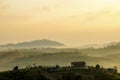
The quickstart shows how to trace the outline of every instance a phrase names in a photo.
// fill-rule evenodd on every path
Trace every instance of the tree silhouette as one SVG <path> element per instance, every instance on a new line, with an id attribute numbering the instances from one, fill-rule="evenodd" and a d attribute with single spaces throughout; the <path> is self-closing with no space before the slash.
<path id="1" fill-rule="evenodd" d="M 100 69 L 100 65 L 98 63 L 95 67 L 96 69 Z"/>
<path id="2" fill-rule="evenodd" d="M 15 66 L 13 70 L 15 71 L 20 69 L 19 68 L 18 66 L 17 66 Z"/>

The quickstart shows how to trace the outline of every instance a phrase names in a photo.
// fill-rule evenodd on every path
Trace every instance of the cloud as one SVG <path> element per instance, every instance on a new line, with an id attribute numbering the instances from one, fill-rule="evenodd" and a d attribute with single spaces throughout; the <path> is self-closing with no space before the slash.
<path id="1" fill-rule="evenodd" d="M 10 7 L 7 5 L 2 5 L 4 6 L 0 6 L 0 11 L 8 10 Z"/>
<path id="2" fill-rule="evenodd" d="M 84 15 L 86 16 L 85 21 L 96 21 L 98 19 L 110 14 L 111 12 L 111 10 L 109 9 L 104 9 L 99 11 L 93 12 L 89 12 L 86 14 Z"/>
<path id="3" fill-rule="evenodd" d="M 50 12 L 51 10 L 52 9 L 48 6 L 44 6 L 40 8 L 42 12 L 43 11 L 46 12 Z"/>
<path id="4" fill-rule="evenodd" d="M 52 11 L 51 7 L 49 6 L 44 6 L 38 7 L 38 5 L 35 9 L 34 7 L 33 10 L 41 13 L 46 12 L 47 12 L 47 13 Z"/>
<path id="5" fill-rule="evenodd" d="M 0 13 L 2 13 L 10 8 L 11 7 L 7 4 L 3 4 L 2 0 L 0 0 Z"/>
<path id="6" fill-rule="evenodd" d="M 103 9 L 96 11 L 82 12 L 80 13 L 82 14 L 74 15 L 73 15 L 66 18 L 71 19 L 83 22 L 90 21 L 95 21 L 100 19 L 101 18 L 105 18 L 105 17 L 110 15 L 111 13 L 112 15 L 112 10 L 108 8 L 104 8 L 106 9 Z"/>
<path id="7" fill-rule="evenodd" d="M 60 6 L 60 5 L 56 3 L 57 4 L 48 5 L 44 5 L 39 7 L 38 5 L 35 9 L 34 7 L 34 9 L 40 12 L 50 12 L 54 10 L 59 8 Z"/>
<path id="8" fill-rule="evenodd" d="M 5 14 L 7 15 L 4 14 L 2 15 L 0 15 L 0 21 L 8 22 L 21 21 L 25 21 L 31 19 L 31 16 L 24 15 L 20 15 L 10 14 Z"/>

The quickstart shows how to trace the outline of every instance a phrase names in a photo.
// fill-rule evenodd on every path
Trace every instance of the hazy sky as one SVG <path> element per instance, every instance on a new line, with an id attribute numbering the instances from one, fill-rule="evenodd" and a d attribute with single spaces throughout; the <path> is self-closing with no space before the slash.
<path id="1" fill-rule="evenodd" d="M 0 0 L 0 44 L 8 43 L 13 42 L 17 42 L 28 41 L 38 39 L 48 39 L 55 40 L 66 43 L 67 44 L 72 44 L 76 45 L 90 43 L 102 43 L 112 41 L 119 41 L 120 39 L 119 34 L 120 36 L 120 0 Z"/>

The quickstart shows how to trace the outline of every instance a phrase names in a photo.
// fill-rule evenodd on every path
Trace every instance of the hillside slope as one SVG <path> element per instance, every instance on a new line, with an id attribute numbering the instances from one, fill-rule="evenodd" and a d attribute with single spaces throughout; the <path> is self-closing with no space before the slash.
<path id="1" fill-rule="evenodd" d="M 1 45 L 0 47 L 9 48 L 34 48 L 45 47 L 49 47 L 60 46 L 64 46 L 64 44 L 59 42 L 45 39 L 41 39 L 43 40 L 36 40 L 28 42 L 24 42 L 15 44 L 11 43 L 12 44 Z"/>

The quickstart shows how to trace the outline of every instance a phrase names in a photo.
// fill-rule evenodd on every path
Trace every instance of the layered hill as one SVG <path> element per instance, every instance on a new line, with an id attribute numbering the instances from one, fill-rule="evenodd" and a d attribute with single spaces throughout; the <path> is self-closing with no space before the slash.
<path id="1" fill-rule="evenodd" d="M 1 51 L 0 54 L 0 62 L 1 60 L 0 66 L 0 70 L 6 70 L 11 68 L 9 67 L 12 67 L 16 65 L 23 67 L 34 64 L 35 63 L 39 65 L 39 64 L 44 65 L 54 65 L 58 64 L 63 66 L 70 65 L 69 63 L 73 62 L 74 61 L 84 61 L 88 62 L 89 65 L 94 65 L 99 63 L 100 64 L 106 66 L 104 67 L 109 67 L 118 66 L 119 69 L 120 67 L 119 68 L 120 52 L 120 46 L 119 42 L 117 43 L 111 43 L 105 47 L 101 48 L 89 48 L 83 49 L 67 48 L 42 48 L 36 49 L 38 48 L 24 49 L 13 50 Z M 47 40 L 42 40 L 43 42 Z M 13 45 L 17 45 L 19 44 L 15 44 Z M 23 44 L 22 42 L 21 44 Z"/>
<path id="2" fill-rule="evenodd" d="M 36 40 L 27 42 L 17 43 L 18 44 L 10 43 L 12 44 L 1 45 L 0 47 L 9 48 L 33 48 L 46 47 L 55 47 L 64 46 L 64 44 L 59 42 L 45 39 L 41 39 L 43 40 Z"/>

